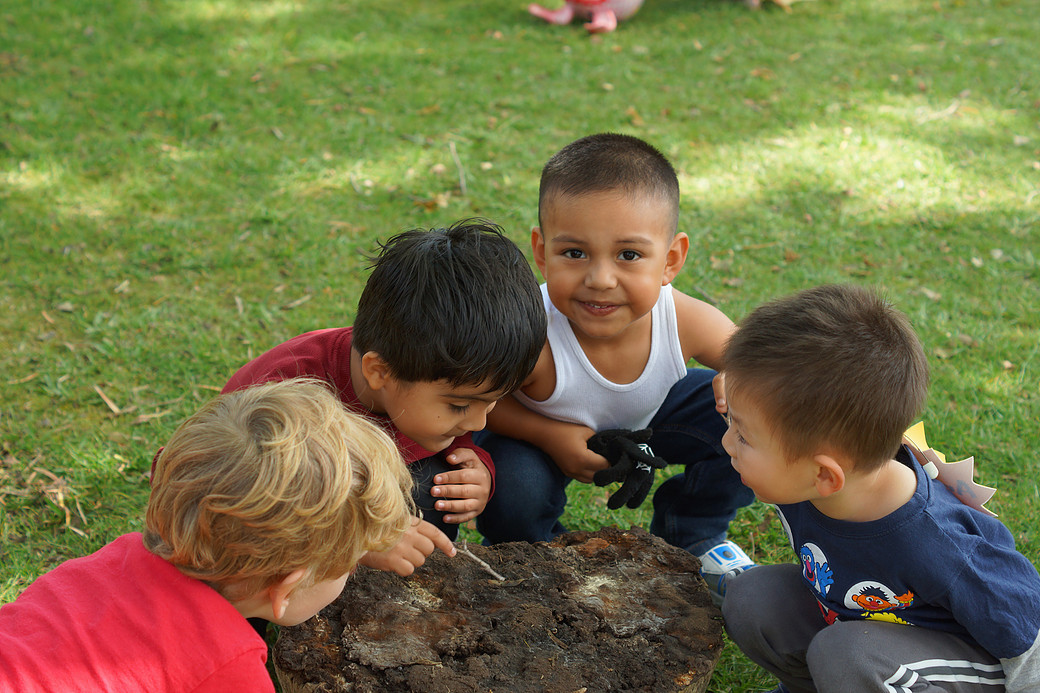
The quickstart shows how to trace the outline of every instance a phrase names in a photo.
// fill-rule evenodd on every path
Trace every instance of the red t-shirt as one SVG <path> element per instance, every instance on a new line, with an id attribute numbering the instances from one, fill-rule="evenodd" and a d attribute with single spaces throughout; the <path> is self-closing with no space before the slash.
<path id="1" fill-rule="evenodd" d="M 343 403 L 352 410 L 363 414 L 380 424 L 394 439 L 406 463 L 411 463 L 434 455 L 401 432 L 388 417 L 371 412 L 359 401 L 352 384 L 350 369 L 350 356 L 352 340 L 352 327 L 317 330 L 299 335 L 275 347 L 255 358 L 237 371 L 223 388 L 222 393 L 234 391 L 256 384 L 304 376 L 317 377 L 329 383 Z M 443 453 L 447 454 L 458 448 L 473 449 L 491 474 L 493 484 L 495 471 L 490 455 L 472 441 L 471 433 L 456 438 Z"/>
<path id="2" fill-rule="evenodd" d="M 206 584 L 188 577 L 144 547 L 140 532 L 121 536 L 93 554 L 65 562 L 30 585 L 15 601 L 0 608 L 0 692 L 39 693 L 46 691 L 110 691 L 114 693 L 227 693 L 231 691 L 274 692 L 274 687 L 265 666 L 268 647 L 234 606 Z"/>

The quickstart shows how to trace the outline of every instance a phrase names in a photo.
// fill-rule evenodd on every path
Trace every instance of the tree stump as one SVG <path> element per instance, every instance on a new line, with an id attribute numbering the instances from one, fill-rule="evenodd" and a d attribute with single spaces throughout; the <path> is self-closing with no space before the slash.
<path id="1" fill-rule="evenodd" d="M 363 568 L 349 580 L 341 596 L 312 619 L 296 627 L 282 629 L 273 653 L 275 667 L 284 693 L 421 693 L 607 693 L 612 692 L 703 693 L 722 649 L 722 620 L 700 576 L 698 559 L 637 528 L 626 531 L 610 528 L 594 532 L 570 532 L 549 543 L 508 543 L 491 547 L 469 546 L 470 550 L 505 578 L 502 582 L 460 552 L 454 559 L 437 552 L 409 578 Z"/>

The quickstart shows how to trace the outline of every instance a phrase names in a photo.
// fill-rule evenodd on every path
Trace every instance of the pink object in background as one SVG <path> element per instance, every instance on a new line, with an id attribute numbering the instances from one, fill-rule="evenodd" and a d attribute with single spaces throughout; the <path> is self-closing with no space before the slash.
<path id="1" fill-rule="evenodd" d="M 616 27 L 618 21 L 627 19 L 636 13 L 643 4 L 643 0 L 566 0 L 565 6 L 557 10 L 550 10 L 538 4 L 532 4 L 528 6 L 529 13 L 550 23 L 560 25 L 566 25 L 576 17 L 591 20 L 583 26 L 591 33 L 603 33 L 613 31 Z"/>

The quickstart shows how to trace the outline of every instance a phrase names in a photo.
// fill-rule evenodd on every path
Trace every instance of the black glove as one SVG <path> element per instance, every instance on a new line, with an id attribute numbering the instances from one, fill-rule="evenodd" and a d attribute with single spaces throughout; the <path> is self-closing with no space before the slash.
<path id="1" fill-rule="evenodd" d="M 654 455 L 647 442 L 653 433 L 651 429 L 632 431 L 624 429 L 612 429 L 597 433 L 588 439 L 587 445 L 590 450 L 605 457 L 611 464 L 609 468 L 598 471 L 593 476 L 593 482 L 598 486 L 604 486 L 610 483 L 623 480 L 621 487 L 609 497 L 607 505 L 612 510 L 627 504 L 629 508 L 635 509 L 644 501 L 654 482 L 654 470 L 663 468 L 668 464 L 665 460 Z"/>

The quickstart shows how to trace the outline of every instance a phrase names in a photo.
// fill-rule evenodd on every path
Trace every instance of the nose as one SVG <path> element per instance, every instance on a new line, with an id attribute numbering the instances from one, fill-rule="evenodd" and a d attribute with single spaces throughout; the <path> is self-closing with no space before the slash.
<path id="1" fill-rule="evenodd" d="M 728 427 L 722 439 L 722 443 L 726 453 L 733 457 L 735 456 L 734 451 L 733 439 L 734 435 L 732 427 Z"/>
<path id="2" fill-rule="evenodd" d="M 587 288 L 600 290 L 613 288 L 616 284 L 616 275 L 612 263 L 604 261 L 590 263 L 586 272 L 585 279 L 585 285 Z"/>
<path id="3" fill-rule="evenodd" d="M 494 407 L 497 402 L 493 402 L 485 407 L 475 406 L 471 407 L 471 413 L 462 421 L 462 427 L 466 430 L 472 432 L 483 430 L 486 426 L 487 415 Z"/>

